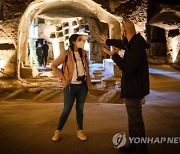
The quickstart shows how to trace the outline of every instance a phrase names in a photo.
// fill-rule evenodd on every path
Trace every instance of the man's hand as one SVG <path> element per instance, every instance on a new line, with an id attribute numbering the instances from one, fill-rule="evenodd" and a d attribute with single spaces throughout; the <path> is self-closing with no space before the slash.
<path id="1" fill-rule="evenodd" d="M 104 43 L 105 43 L 108 38 L 107 36 L 101 35 L 103 36 L 99 36 L 103 44 Z"/>
<path id="2" fill-rule="evenodd" d="M 109 51 L 108 49 L 104 48 L 103 47 L 103 51 L 110 56 L 111 56 L 116 52 L 114 51 Z"/>

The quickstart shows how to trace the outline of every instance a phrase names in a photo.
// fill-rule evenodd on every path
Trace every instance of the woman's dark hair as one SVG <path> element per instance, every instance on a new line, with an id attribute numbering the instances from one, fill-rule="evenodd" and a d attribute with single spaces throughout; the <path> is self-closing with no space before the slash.
<path id="1" fill-rule="evenodd" d="M 77 34 L 72 34 L 69 39 L 69 44 L 70 44 L 69 46 L 73 52 L 74 49 L 74 46 L 73 41 L 74 43 L 77 39 L 79 35 Z"/>

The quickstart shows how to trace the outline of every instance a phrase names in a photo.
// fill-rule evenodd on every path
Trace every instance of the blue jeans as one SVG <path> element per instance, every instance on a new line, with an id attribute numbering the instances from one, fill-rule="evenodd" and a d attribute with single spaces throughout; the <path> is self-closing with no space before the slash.
<path id="1" fill-rule="evenodd" d="M 88 91 L 88 89 L 87 84 L 71 84 L 65 88 L 64 91 L 64 108 L 59 121 L 58 130 L 62 130 L 72 109 L 75 100 L 76 98 L 76 116 L 78 128 L 78 130 L 83 130 L 83 109 L 86 98 Z"/>

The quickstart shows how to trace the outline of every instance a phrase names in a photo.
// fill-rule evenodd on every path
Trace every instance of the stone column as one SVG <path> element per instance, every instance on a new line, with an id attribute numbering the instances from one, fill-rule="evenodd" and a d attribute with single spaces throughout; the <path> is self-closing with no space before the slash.
<path id="1" fill-rule="evenodd" d="M 120 39 L 121 38 L 121 34 L 120 23 L 116 21 L 115 21 L 111 23 L 109 23 L 109 35 L 110 39 Z M 113 50 L 117 50 L 116 49 L 115 47 L 111 47 L 111 51 Z"/>
<path id="2" fill-rule="evenodd" d="M 110 23 L 109 24 L 109 35 L 110 39 L 121 39 L 121 32 L 120 23 L 118 21 L 114 21 Z M 112 50 L 117 50 L 117 48 L 113 47 L 110 48 L 112 52 Z"/>
<path id="3" fill-rule="evenodd" d="M 116 76 L 120 76 L 121 72 L 117 66 L 118 65 L 114 65 L 114 63 L 112 59 L 111 58 L 109 59 L 104 59 L 103 62 L 105 68 L 105 72 L 106 72 L 112 75 Z M 109 38 L 112 39 L 120 39 L 121 37 L 120 23 L 116 21 L 116 22 L 109 23 Z M 111 51 L 113 50 L 117 50 L 117 48 L 113 47 L 111 47 Z"/>
<path id="4" fill-rule="evenodd" d="M 121 32 L 120 23 L 117 21 L 113 21 L 115 22 L 109 23 L 109 35 L 111 39 L 120 39 L 121 37 Z"/>
<path id="5" fill-rule="evenodd" d="M 89 40 L 90 46 L 90 59 L 93 61 L 97 61 L 97 62 L 101 61 L 101 52 L 99 52 L 99 42 L 97 41 L 100 34 L 100 30 L 98 24 L 99 24 L 98 21 L 92 18 L 88 18 L 85 20 L 87 20 L 91 34 L 89 35 L 91 35 L 91 39 Z"/>

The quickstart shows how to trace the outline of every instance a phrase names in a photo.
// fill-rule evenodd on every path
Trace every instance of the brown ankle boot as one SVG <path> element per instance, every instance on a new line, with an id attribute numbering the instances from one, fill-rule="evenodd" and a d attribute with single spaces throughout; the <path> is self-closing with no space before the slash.
<path id="1" fill-rule="evenodd" d="M 77 136 L 80 140 L 84 141 L 88 139 L 87 138 L 84 133 L 83 130 L 78 130 L 77 132 Z"/>
<path id="2" fill-rule="evenodd" d="M 60 137 L 61 137 L 60 134 L 61 131 L 59 130 L 55 130 L 54 135 L 52 138 L 53 141 L 59 141 Z"/>

